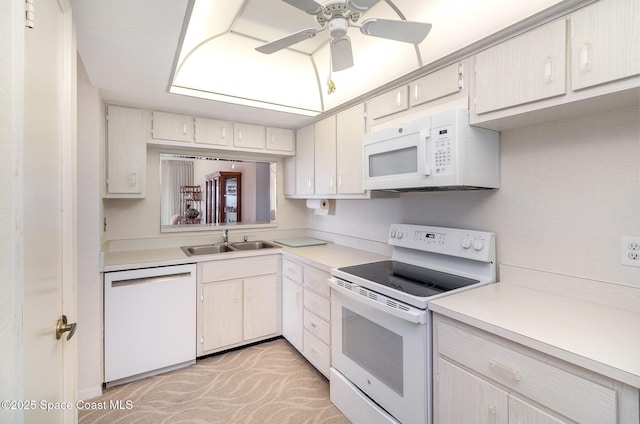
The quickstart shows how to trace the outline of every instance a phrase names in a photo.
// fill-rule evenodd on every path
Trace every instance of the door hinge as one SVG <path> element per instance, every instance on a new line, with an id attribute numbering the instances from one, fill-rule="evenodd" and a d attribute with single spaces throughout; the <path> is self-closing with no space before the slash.
<path id="1" fill-rule="evenodd" d="M 35 24 L 34 13 L 34 0 L 25 0 L 25 27 L 32 29 L 33 29 Z"/>

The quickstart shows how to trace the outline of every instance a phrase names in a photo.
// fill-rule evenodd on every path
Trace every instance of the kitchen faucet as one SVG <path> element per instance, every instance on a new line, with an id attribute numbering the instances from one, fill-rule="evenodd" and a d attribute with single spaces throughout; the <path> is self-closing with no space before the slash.
<path id="1" fill-rule="evenodd" d="M 223 232 L 223 241 L 225 244 L 228 243 L 228 229 L 224 229 Z"/>

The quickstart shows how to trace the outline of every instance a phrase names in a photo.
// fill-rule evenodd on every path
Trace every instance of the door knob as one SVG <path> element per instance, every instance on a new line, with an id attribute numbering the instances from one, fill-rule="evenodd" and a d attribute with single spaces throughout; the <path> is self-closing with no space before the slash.
<path id="1" fill-rule="evenodd" d="M 56 339 L 60 339 L 65 331 L 69 333 L 67 337 L 67 341 L 71 339 L 75 333 L 77 328 L 77 323 L 68 324 L 66 315 L 62 315 L 61 319 L 57 320 L 56 331 Z"/>

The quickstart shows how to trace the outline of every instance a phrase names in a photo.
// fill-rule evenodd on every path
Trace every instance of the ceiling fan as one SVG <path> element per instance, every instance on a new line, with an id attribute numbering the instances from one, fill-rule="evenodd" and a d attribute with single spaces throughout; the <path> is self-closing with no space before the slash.
<path id="1" fill-rule="evenodd" d="M 261 53 L 270 54 L 312 37 L 328 28 L 332 37 L 330 46 L 332 70 L 336 72 L 353 66 L 353 56 L 350 38 L 346 35 L 349 27 L 358 27 L 363 34 L 398 41 L 415 44 L 422 42 L 429 32 L 432 24 L 402 20 L 393 20 L 372 18 L 364 20 L 361 24 L 356 23 L 361 14 L 376 4 L 380 0 L 329 0 L 323 6 L 314 0 L 281 0 L 292 6 L 314 16 L 317 22 L 321 25 L 320 29 L 308 28 L 271 42 L 261 45 L 255 49 Z"/>

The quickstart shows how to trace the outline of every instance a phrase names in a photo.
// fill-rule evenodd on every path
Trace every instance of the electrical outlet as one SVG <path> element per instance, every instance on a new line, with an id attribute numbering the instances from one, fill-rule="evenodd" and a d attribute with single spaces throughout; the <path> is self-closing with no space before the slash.
<path id="1" fill-rule="evenodd" d="M 621 243 L 621 263 L 624 265 L 636 266 L 640 267 L 640 237 L 636 237 L 624 236 Z"/>

